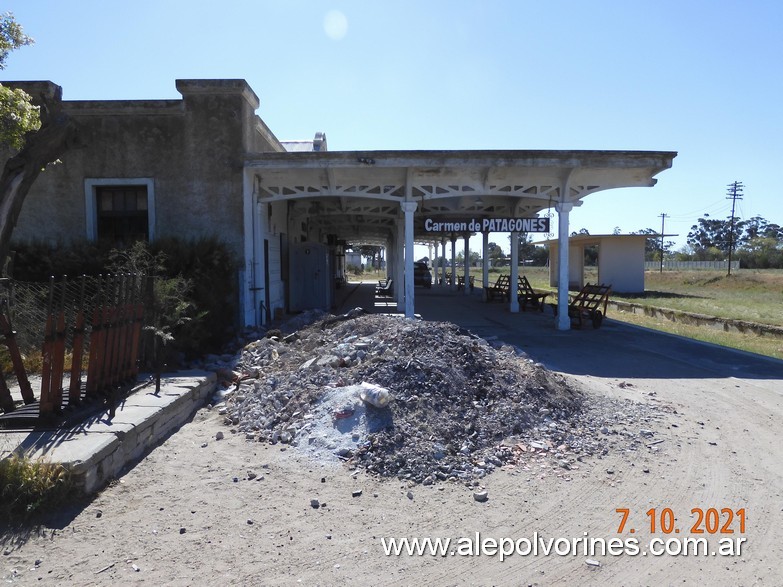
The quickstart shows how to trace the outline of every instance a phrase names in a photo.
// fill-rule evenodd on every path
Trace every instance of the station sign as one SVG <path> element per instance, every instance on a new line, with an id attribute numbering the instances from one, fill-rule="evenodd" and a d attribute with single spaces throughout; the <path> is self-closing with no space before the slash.
<path id="1" fill-rule="evenodd" d="M 453 233 L 476 232 L 511 232 L 534 233 L 550 233 L 550 217 L 534 217 L 532 218 L 490 218 L 450 221 L 440 221 L 430 218 L 425 219 L 424 228 L 426 232 L 442 232 Z"/>

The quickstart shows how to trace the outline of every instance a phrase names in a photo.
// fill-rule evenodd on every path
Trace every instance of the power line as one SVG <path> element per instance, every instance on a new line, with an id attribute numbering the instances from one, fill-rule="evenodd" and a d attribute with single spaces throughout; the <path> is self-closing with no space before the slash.
<path id="1" fill-rule="evenodd" d="M 714 214 L 728 209 L 728 205 L 723 202 L 723 199 L 700 207 L 690 212 L 686 212 L 672 215 L 671 218 L 691 218 L 699 213 L 703 214 L 711 211 Z"/>

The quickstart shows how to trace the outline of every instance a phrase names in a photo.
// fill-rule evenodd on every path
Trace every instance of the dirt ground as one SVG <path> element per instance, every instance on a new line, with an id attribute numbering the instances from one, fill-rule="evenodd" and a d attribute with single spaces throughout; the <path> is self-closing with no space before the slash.
<path id="1" fill-rule="evenodd" d="M 723 378 L 635 379 L 581 375 L 566 375 L 590 393 L 651 403 L 667 414 L 651 443 L 639 452 L 586 459 L 574 471 L 541 466 L 498 471 L 482 480 L 490 499 L 482 503 L 474 500 L 473 490 L 455 482 L 413 487 L 396 480 L 379 481 L 341 466 L 309 461 L 277 446 L 247 442 L 242 434 L 232 434 L 215 409 L 204 409 L 110 487 L 51 526 L 7 536 L 2 545 L 0 576 L 10 585 L 611 585 L 778 585 L 782 575 L 783 470 L 781 458 L 783 409 L 779 380 Z M 386 556 L 381 538 L 451 538 L 454 554 Z M 638 539 L 639 554 L 584 553 L 582 542 L 570 554 L 565 539 Z M 681 537 L 707 538 L 710 552 L 705 556 L 651 555 L 650 539 L 658 537 L 674 552 Z M 520 551 L 500 560 L 488 539 L 518 541 Z M 736 549 L 737 538 L 745 538 L 735 556 L 712 556 L 721 539 L 729 539 Z M 720 520 L 709 514 L 700 523 L 690 510 L 717 508 Z M 647 511 L 655 507 L 658 527 L 652 534 Z M 630 510 L 623 533 L 617 533 L 623 516 L 616 509 Z M 563 554 L 541 552 L 552 539 Z M 527 553 L 536 536 L 542 541 L 537 554 Z M 485 551 L 474 552 L 477 532 Z M 745 510 L 745 532 L 740 534 L 741 510 Z M 675 531 L 664 508 L 672 510 Z M 735 514 L 730 521 L 724 507 Z"/>

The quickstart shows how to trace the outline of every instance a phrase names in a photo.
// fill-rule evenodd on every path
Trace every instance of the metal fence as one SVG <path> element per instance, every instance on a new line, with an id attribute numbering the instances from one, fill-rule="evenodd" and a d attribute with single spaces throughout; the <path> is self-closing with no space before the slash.
<path id="1" fill-rule="evenodd" d="M 728 270 L 729 265 L 728 261 L 664 261 L 663 266 L 663 270 L 677 270 L 681 271 L 692 270 L 718 270 L 723 271 Z M 660 261 L 645 261 L 645 270 L 660 270 L 661 266 Z M 740 267 L 740 261 L 731 261 L 731 270 L 738 270 Z"/>

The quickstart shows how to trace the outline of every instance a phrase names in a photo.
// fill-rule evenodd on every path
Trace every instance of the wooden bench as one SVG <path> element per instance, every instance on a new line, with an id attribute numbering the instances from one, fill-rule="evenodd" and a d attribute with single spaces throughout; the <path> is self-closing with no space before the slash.
<path id="1" fill-rule="evenodd" d="M 487 301 L 491 301 L 497 298 L 501 301 L 507 300 L 509 299 L 510 283 L 510 279 L 508 275 L 499 275 L 494 285 L 489 286 L 487 290 Z"/>
<path id="2" fill-rule="evenodd" d="M 518 297 L 522 310 L 524 311 L 528 303 L 538 307 L 540 311 L 543 311 L 545 301 L 551 292 L 538 290 L 534 290 L 530 284 L 526 276 L 523 275 L 519 277 L 518 293 Z"/>
<path id="3" fill-rule="evenodd" d="M 603 318 L 606 314 L 609 294 L 611 293 L 611 285 L 592 285 L 588 283 L 574 297 L 569 300 L 568 312 L 572 325 L 581 328 L 585 321 L 590 321 L 594 329 L 600 328 Z M 553 305 L 555 312 L 557 316 L 557 306 Z"/>
<path id="4" fill-rule="evenodd" d="M 465 279 L 464 275 L 458 275 L 457 277 L 458 281 L 457 286 L 457 290 L 463 290 L 465 286 Z M 475 276 L 469 276 L 469 285 L 470 291 L 473 291 L 474 285 Z"/>

